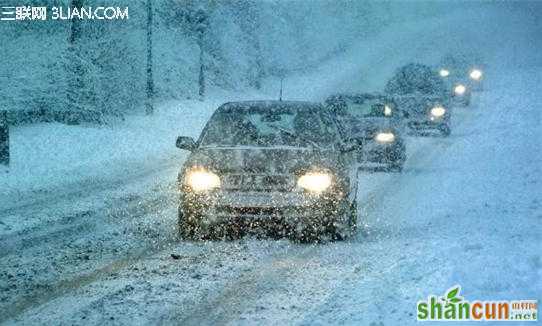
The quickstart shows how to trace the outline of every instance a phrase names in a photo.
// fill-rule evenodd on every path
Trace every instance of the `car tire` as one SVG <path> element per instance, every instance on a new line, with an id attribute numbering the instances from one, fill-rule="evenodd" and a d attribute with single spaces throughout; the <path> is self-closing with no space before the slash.
<path id="1" fill-rule="evenodd" d="M 356 233 L 357 227 L 357 200 L 352 201 L 354 202 L 348 204 L 343 213 L 344 219 L 343 217 L 344 222 L 340 223 L 331 223 L 330 228 L 328 232 L 332 240 L 339 241 L 345 240 L 351 236 Z"/>

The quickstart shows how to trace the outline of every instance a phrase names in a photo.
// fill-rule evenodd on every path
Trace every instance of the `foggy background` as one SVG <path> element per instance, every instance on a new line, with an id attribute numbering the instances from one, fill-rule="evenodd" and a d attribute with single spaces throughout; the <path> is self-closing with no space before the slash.
<path id="1" fill-rule="evenodd" d="M 338 73 L 329 77 L 344 80 L 342 74 L 359 74 L 359 83 L 344 85 L 345 90 L 360 89 L 382 89 L 385 74 L 388 78 L 396 67 L 411 61 L 435 63 L 446 53 L 466 51 L 481 57 L 487 62 L 496 62 L 500 65 L 517 67 L 542 64 L 541 55 L 524 47 L 528 44 L 535 48 L 541 47 L 541 2 L 413 1 L 289 1 L 279 0 L 257 1 L 214 1 L 164 0 L 153 2 L 153 67 L 156 102 L 172 99 L 192 99 L 198 97 L 199 51 L 196 18 L 197 10 L 203 10 L 207 16 L 203 38 L 204 64 L 207 90 L 261 90 L 270 94 L 278 94 L 278 77 L 287 77 L 285 96 L 289 92 L 310 99 L 321 99 L 336 90 L 321 86 L 311 90 L 311 73 L 324 69 Z M 84 0 L 83 6 L 110 6 L 129 7 L 130 20 L 83 20 L 76 58 L 68 53 L 70 22 L 61 20 L 0 22 L 0 56 L 3 62 L 0 66 L 1 107 L 11 110 L 46 110 L 65 111 L 90 110 L 114 116 L 144 112 L 146 73 L 146 30 L 147 14 L 146 1 L 98 1 Z M 75 94 L 76 101 L 67 101 L 68 82 L 73 76 L 73 61 L 84 66 L 83 88 Z M 54 6 L 69 7 L 69 1 L 27 1 L 16 5 L 47 6 L 49 11 Z M 14 117 L 12 123 L 19 123 L 25 119 Z M 13 5 L 13 1 L 5 0 L 0 5 Z"/>

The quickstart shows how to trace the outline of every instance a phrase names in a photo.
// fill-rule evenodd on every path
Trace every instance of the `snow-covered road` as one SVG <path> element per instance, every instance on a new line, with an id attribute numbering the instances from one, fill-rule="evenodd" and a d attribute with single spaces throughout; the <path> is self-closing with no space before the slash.
<path id="1" fill-rule="evenodd" d="M 463 286 L 463 296 L 481 299 L 540 299 L 542 268 L 540 257 L 542 203 L 540 190 L 542 181 L 540 92 L 534 92 L 542 83 L 540 70 L 494 72 L 486 92 L 477 95 L 472 107 L 455 109 L 453 134 L 450 138 L 432 137 L 411 137 L 408 144 L 409 158 L 402 174 L 362 171 L 358 207 L 362 226 L 355 237 L 347 241 L 315 245 L 294 244 L 288 241 L 250 238 L 237 241 L 197 243 L 176 241 L 176 191 L 174 185 L 177 164 L 169 164 L 131 179 L 129 184 L 117 182 L 102 183 L 100 188 L 74 192 L 54 202 L 43 201 L 23 208 L 11 207 L 5 216 L 20 216 L 19 209 L 31 215 L 55 216 L 54 220 L 40 219 L 45 225 L 29 225 L 0 239 L 0 323 L 13 324 L 212 324 L 326 324 L 330 323 L 388 325 L 416 323 L 416 302 L 431 294 L 441 294 L 456 283 Z"/>

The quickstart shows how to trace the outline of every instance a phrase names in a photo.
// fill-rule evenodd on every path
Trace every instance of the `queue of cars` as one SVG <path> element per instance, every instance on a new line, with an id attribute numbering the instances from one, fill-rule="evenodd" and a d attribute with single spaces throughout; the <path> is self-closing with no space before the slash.
<path id="1" fill-rule="evenodd" d="M 456 55 L 448 55 L 443 58 L 439 64 L 438 69 L 438 73 L 447 84 L 452 93 L 452 97 L 456 100 L 457 104 L 465 106 L 469 105 L 472 91 L 479 91 L 483 90 L 483 77 L 482 66 L 479 59 L 473 59 L 478 62 L 475 64 L 470 64 L 473 60 L 472 56 Z"/>
<path id="2" fill-rule="evenodd" d="M 452 106 L 457 105 L 457 87 L 450 76 L 459 73 L 457 66 L 447 65 L 448 74 L 444 77 L 442 71 L 418 64 L 411 64 L 400 68 L 387 84 L 383 93 L 334 94 L 328 97 L 323 104 L 297 101 L 246 101 L 225 103 L 216 110 L 204 128 L 198 140 L 187 137 L 177 138 L 177 147 L 191 152 L 178 176 L 180 195 L 178 215 L 179 234 L 184 239 L 215 239 L 238 238 L 249 232 L 256 231 L 302 241 L 315 241 L 344 239 L 353 234 L 357 226 L 357 202 L 358 168 L 371 163 L 388 171 L 401 171 L 407 158 L 406 134 L 421 135 L 433 130 L 447 137 L 452 132 L 450 123 Z"/>

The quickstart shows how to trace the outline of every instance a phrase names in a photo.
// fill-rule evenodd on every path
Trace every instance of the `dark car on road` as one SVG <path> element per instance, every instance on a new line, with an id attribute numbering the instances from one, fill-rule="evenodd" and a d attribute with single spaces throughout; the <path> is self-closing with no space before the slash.
<path id="1" fill-rule="evenodd" d="M 446 83 L 453 99 L 453 103 L 458 105 L 467 106 L 469 105 L 471 101 L 472 91 L 481 90 L 483 87 L 482 83 L 483 79 L 483 71 L 480 64 L 472 64 L 471 60 L 469 57 L 462 55 L 446 55 L 440 62 L 437 67 L 439 75 Z"/>
<path id="2" fill-rule="evenodd" d="M 303 241 L 317 241 L 323 239 L 343 239 L 354 231 L 357 221 L 356 194 L 358 178 L 354 155 L 355 145 L 344 142 L 340 136 L 337 123 L 321 104 L 305 102 L 285 101 L 247 101 L 226 103 L 217 109 L 206 125 L 197 141 L 187 137 L 178 137 L 176 146 L 191 152 L 179 174 L 180 198 L 178 218 L 180 235 L 187 239 L 213 239 L 236 238 L 252 230 L 261 229 Z"/>
<path id="3" fill-rule="evenodd" d="M 450 92 L 446 84 L 434 69 L 426 65 L 421 64 L 411 63 L 398 69 L 386 85 L 385 90 L 386 94 L 393 97 L 397 105 L 398 110 L 402 112 L 405 124 L 410 130 L 418 134 L 433 130 L 439 131 L 443 135 L 448 136 L 451 132 L 450 117 L 451 119 L 450 104 L 451 99 Z"/>
<path id="4" fill-rule="evenodd" d="M 446 104 L 446 102 L 442 97 L 436 96 L 418 95 L 415 94 L 411 95 L 399 95 L 394 97 L 395 100 L 403 115 L 405 123 L 408 129 L 416 133 L 431 131 L 437 131 L 446 136 L 450 135 L 451 131 L 451 125 L 450 121 L 451 117 L 450 110 Z"/>
<path id="5" fill-rule="evenodd" d="M 385 164 L 388 169 L 394 171 L 401 171 L 406 159 L 406 151 L 405 140 L 403 136 L 402 112 L 398 110 L 395 102 L 391 97 L 381 94 L 340 94 L 329 97 L 326 101 L 326 105 L 334 114 L 342 128 L 343 137 L 357 141 L 360 146 L 357 152 L 358 163 L 368 163 Z"/>
<path id="6" fill-rule="evenodd" d="M 469 106 L 471 102 L 472 92 L 470 87 L 466 83 L 459 81 L 449 80 L 449 87 L 451 90 L 451 99 L 453 104 L 457 106 L 465 106 L 463 107 Z"/>

